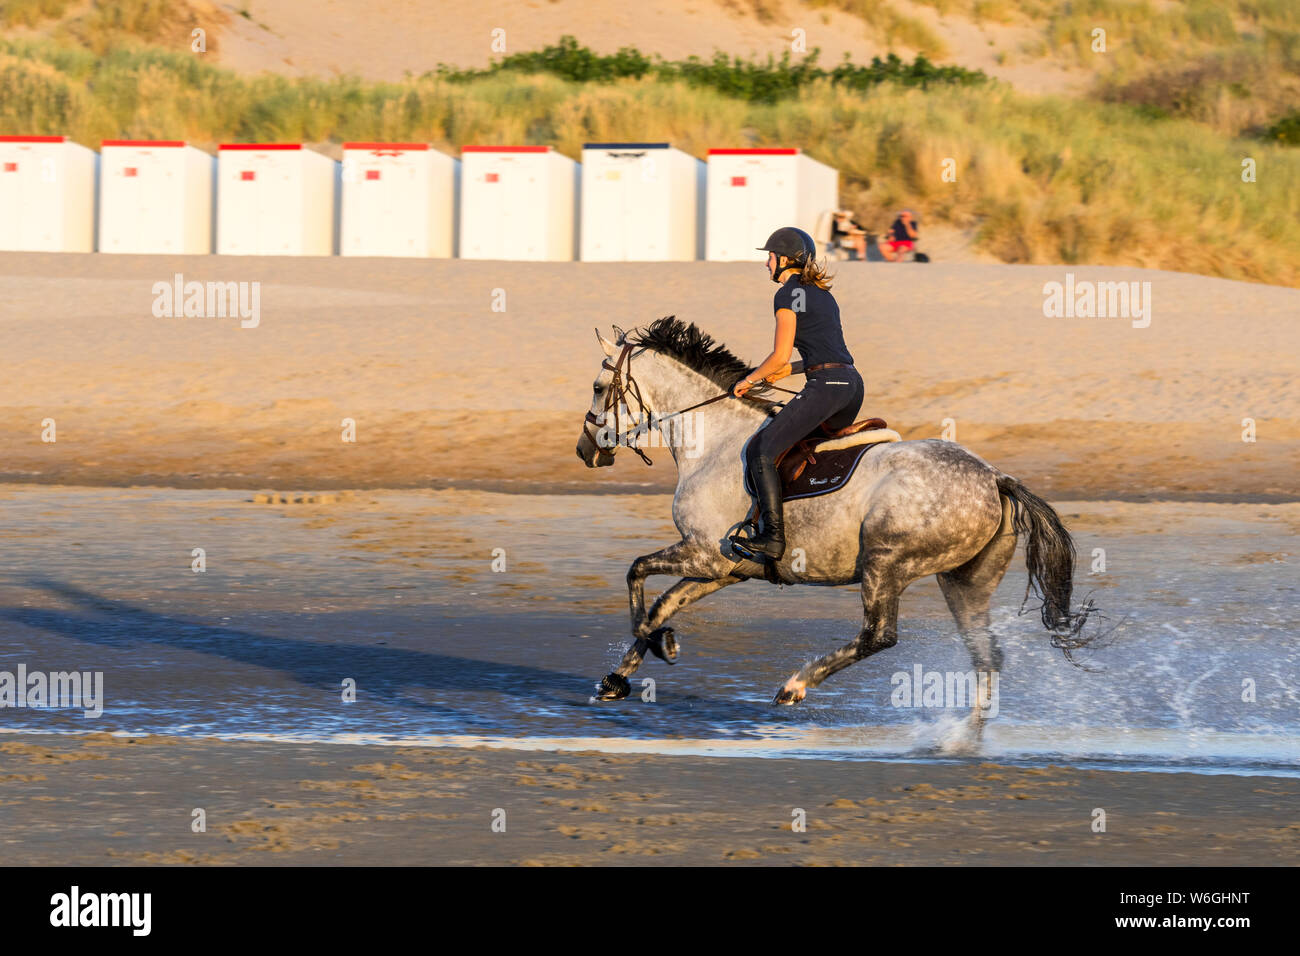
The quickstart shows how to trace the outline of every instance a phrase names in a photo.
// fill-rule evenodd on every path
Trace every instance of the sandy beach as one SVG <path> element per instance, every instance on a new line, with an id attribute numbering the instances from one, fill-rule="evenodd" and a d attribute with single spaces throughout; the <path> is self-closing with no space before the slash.
<path id="1" fill-rule="evenodd" d="M 6 254 L 0 256 L 6 370 L 0 381 L 0 480 L 59 484 L 292 489 L 458 486 L 592 491 L 669 490 L 676 484 L 672 461 L 662 454 L 651 469 L 633 461 L 591 473 L 575 465 L 573 449 L 601 357 L 592 329 L 644 325 L 667 313 L 695 322 L 755 364 L 771 345 L 770 287 L 761 264 L 622 264 Z M 1293 361 L 1300 352 L 1300 290 L 1139 269 L 967 264 L 889 265 L 841 264 L 835 286 L 849 342 L 868 385 L 863 414 L 884 417 L 906 438 L 937 437 L 950 418 L 957 441 L 1051 497 L 1294 501 L 1300 464 L 1300 390 Z M 1151 282 L 1152 321 L 1143 329 L 1124 318 L 1046 318 L 1043 285 L 1066 280 L 1067 271 L 1085 280 Z M 154 318 L 152 288 L 178 274 L 188 281 L 260 283 L 260 323 L 251 329 L 230 318 Z M 340 441 L 344 418 L 357 422 L 357 442 Z M 44 419 L 55 419 L 58 442 L 42 442 Z M 1254 421 L 1255 442 L 1243 442 L 1243 419 Z"/>
<path id="2" fill-rule="evenodd" d="M 938 436 L 949 419 L 957 440 L 1053 501 L 1077 539 L 1076 595 L 1093 592 L 1121 636 L 1086 672 L 1068 666 L 1033 618 L 1016 615 L 1026 578 L 1020 555 L 995 599 L 994 625 L 1008 652 L 1006 701 L 980 755 L 953 763 L 933 747 L 945 721 L 890 708 L 891 673 L 970 666 L 932 578 L 905 594 L 899 647 L 830 681 L 798 709 L 771 708 L 771 691 L 797 663 L 845 640 L 862 612 L 855 590 L 738 585 L 681 615 L 679 666 L 647 665 L 659 702 L 593 706 L 590 689 L 627 646 L 626 564 L 671 540 L 672 458 L 588 471 L 572 453 L 602 354 L 591 329 L 631 328 L 670 313 L 692 320 L 755 362 L 770 344 L 770 287 L 758 266 L 2 255 L 4 368 L 0 381 L 1 651 L 7 663 L 104 671 L 108 705 L 97 723 L 63 711 L 7 710 L 0 738 L 0 795 L 8 860 L 27 863 L 908 864 L 1268 865 L 1296 860 L 1295 585 L 1300 388 L 1295 379 L 1300 291 L 1165 272 L 974 263 L 841 267 L 835 284 L 850 346 L 869 386 L 866 407 L 909 438 Z M 1046 318 L 1043 287 L 1075 278 L 1151 282 L 1151 324 L 1138 328 L 1127 318 Z M 260 283 L 259 319 L 155 317 L 154 285 L 185 280 Z M 338 705 L 341 678 L 363 688 L 352 710 Z M 194 546 L 210 556 L 206 574 L 189 567 Z M 509 574 L 492 569 L 495 548 L 508 549 Z M 193 809 L 207 812 L 207 832 L 191 831 Z M 356 443 L 341 442 L 343 419 L 356 421 Z M 1109 816 L 1105 834 L 1090 829 L 1096 808 Z M 1258 684 L 1258 700 L 1243 704 L 1243 680 Z"/>
<path id="3" fill-rule="evenodd" d="M 17 864 L 394 865 L 696 865 L 1200 865 L 1253 866 L 1294 864 L 1300 845 L 1296 781 L 1272 778 L 1086 771 L 1060 767 L 1010 768 L 987 763 L 948 766 L 783 760 L 280 744 L 153 738 L 2 736 L 0 802 L 6 814 L 6 861 Z M 1091 830 L 1096 808 L 1106 810 L 1106 832 Z M 205 832 L 192 831 L 193 810 L 205 811 Z M 505 832 L 493 831 L 493 813 L 504 811 Z"/>

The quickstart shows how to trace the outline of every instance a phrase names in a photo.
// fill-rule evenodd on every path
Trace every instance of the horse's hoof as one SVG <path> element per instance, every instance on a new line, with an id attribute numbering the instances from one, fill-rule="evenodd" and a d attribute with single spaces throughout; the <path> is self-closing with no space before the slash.
<path id="1" fill-rule="evenodd" d="M 629 696 L 631 691 L 630 682 L 624 677 L 616 673 L 610 673 L 603 678 L 598 688 L 597 699 L 602 700 L 622 700 Z"/>
<path id="2" fill-rule="evenodd" d="M 799 703 L 805 698 L 807 690 L 806 685 L 792 677 L 789 681 L 779 689 L 773 699 L 773 704 L 786 705 L 793 705 Z"/>
<path id="3" fill-rule="evenodd" d="M 657 657 L 669 664 L 674 664 L 679 652 L 679 648 L 672 629 L 668 627 L 660 627 L 647 636 L 646 640 L 649 650 Z"/>

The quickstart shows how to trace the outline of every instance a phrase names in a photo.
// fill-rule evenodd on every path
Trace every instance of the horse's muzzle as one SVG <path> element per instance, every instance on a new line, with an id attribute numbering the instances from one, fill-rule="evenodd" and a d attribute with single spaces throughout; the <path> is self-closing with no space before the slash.
<path id="1" fill-rule="evenodd" d="M 598 447 L 585 432 L 580 437 L 576 447 L 576 454 L 588 468 L 612 466 L 614 462 L 614 455 L 611 450 Z"/>

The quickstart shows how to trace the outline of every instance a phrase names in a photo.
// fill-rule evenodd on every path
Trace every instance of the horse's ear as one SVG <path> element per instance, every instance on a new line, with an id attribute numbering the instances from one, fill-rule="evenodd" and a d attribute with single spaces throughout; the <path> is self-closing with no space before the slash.
<path id="1" fill-rule="evenodd" d="M 616 344 L 621 346 L 621 345 L 625 344 L 627 333 L 621 328 L 614 324 L 613 329 L 616 336 Z"/>
<path id="2" fill-rule="evenodd" d="M 596 329 L 596 335 L 607 357 L 612 358 L 616 349 L 616 345 L 608 340 Z"/>

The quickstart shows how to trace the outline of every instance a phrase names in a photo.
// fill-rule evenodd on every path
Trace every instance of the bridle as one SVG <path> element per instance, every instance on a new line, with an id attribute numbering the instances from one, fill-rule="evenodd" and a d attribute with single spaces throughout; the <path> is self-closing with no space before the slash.
<path id="1" fill-rule="evenodd" d="M 632 373 L 631 366 L 631 354 L 636 344 L 625 340 L 622 351 L 615 362 L 611 365 L 608 357 L 602 361 L 602 368 L 614 373 L 606 392 L 605 404 L 599 416 L 588 411 L 584 418 L 583 431 L 597 449 L 613 454 L 612 448 L 625 445 L 633 450 L 648 466 L 654 463 L 634 442 L 644 426 L 639 424 L 635 429 L 620 433 L 620 408 L 629 394 L 636 399 L 641 415 L 652 414 Z M 609 421 L 612 409 L 614 440 L 608 450 L 591 431 L 591 424 L 602 428 Z M 714 397 L 664 416 L 660 422 L 714 403 L 732 396 L 732 390 L 727 390 Z M 764 382 L 761 387 L 796 394 Z"/>
<path id="2" fill-rule="evenodd" d="M 585 414 L 583 430 L 595 447 L 603 452 L 607 450 L 592 432 L 590 425 L 602 427 L 610 420 L 610 413 L 612 408 L 614 440 L 612 447 L 625 445 L 635 451 L 647 465 L 653 465 L 652 461 L 635 443 L 635 436 L 641 431 L 641 426 L 620 435 L 620 408 L 629 392 L 636 400 L 642 416 L 648 409 L 631 371 L 631 355 L 634 345 L 626 340 L 623 349 L 615 363 L 611 365 L 608 357 L 602 361 L 602 368 L 609 370 L 614 374 L 606 393 L 605 405 L 598 417 L 590 411 Z M 626 361 L 626 375 L 622 370 Z"/>

